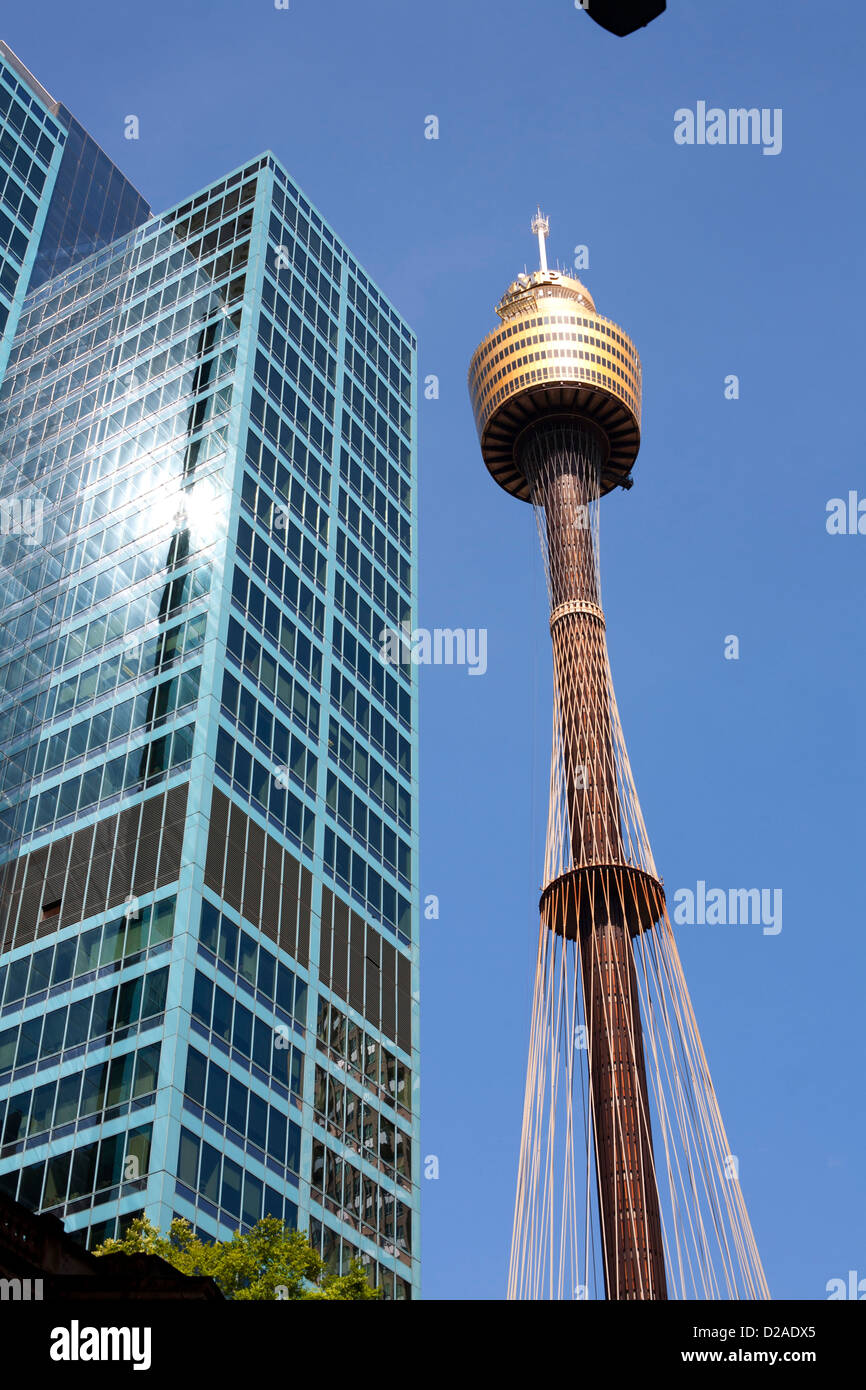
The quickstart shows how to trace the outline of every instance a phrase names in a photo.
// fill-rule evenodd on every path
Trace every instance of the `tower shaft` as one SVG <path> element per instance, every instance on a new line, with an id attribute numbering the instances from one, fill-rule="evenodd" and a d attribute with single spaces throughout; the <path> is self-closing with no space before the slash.
<path id="1" fill-rule="evenodd" d="M 576 891 L 588 900 L 572 928 L 580 940 L 580 969 L 592 1083 L 590 1092 L 606 1292 L 609 1299 L 666 1299 L 666 1288 L 658 1195 L 656 1187 L 637 980 L 624 894 L 633 890 L 622 834 L 608 678 L 608 665 L 592 521 L 600 490 L 602 451 L 594 431 L 577 420 L 535 425 L 521 443 L 520 457 L 542 525 L 550 594 L 555 696 L 573 875 L 585 878 Z M 550 929 L 570 935 L 565 896 L 554 894 Z"/>
<path id="2" fill-rule="evenodd" d="M 598 1199 L 601 1213 L 605 1284 L 607 1299 L 663 1300 L 667 1298 L 658 1196 L 655 1184 L 646 1077 L 635 967 L 629 931 L 619 922 L 603 920 L 604 912 L 591 928 L 581 930 L 581 973 L 593 1083 L 590 1099 L 593 1118 Z"/>

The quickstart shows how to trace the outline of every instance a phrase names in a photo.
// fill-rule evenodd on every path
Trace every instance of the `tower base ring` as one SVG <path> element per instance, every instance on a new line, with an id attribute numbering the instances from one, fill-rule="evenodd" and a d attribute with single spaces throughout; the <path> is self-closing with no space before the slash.
<path id="1" fill-rule="evenodd" d="M 586 865 L 568 870 L 545 886 L 539 904 L 542 921 L 553 931 L 571 941 L 601 922 L 618 921 L 627 927 L 632 938 L 651 929 L 662 919 L 665 911 L 665 892 L 660 880 L 643 870 L 631 865 L 611 863 Z"/>

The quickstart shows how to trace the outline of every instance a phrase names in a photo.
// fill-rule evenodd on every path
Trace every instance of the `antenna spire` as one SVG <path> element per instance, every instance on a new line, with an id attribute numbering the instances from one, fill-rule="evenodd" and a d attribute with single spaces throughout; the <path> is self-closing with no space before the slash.
<path id="1" fill-rule="evenodd" d="M 542 214 L 539 206 L 531 224 L 531 231 L 538 236 L 540 266 L 541 272 L 546 272 L 548 267 L 545 242 L 549 232 L 549 219 Z"/>

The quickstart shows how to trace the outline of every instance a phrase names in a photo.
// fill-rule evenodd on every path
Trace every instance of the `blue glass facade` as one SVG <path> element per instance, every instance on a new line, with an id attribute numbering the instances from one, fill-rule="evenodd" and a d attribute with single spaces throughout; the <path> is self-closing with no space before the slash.
<path id="1" fill-rule="evenodd" d="M 416 619 L 416 357 L 414 336 L 270 154 L 33 288 L 23 303 L 0 399 L 0 492 L 18 523 L 2 536 L 0 587 L 6 620 L 0 655 L 0 1187 L 57 1215 L 93 1244 L 143 1210 L 163 1229 L 177 1213 L 212 1238 L 274 1212 L 307 1231 L 335 1269 L 358 1253 L 389 1297 L 418 1296 L 417 699 L 415 667 L 388 666 L 379 658 L 381 628 Z"/>
<path id="2" fill-rule="evenodd" d="M 128 231 L 144 222 L 151 214 L 150 206 L 62 104 L 57 107 L 57 118 L 66 131 L 63 151 L 28 287 L 32 290 L 93 252 L 103 248 Z"/>

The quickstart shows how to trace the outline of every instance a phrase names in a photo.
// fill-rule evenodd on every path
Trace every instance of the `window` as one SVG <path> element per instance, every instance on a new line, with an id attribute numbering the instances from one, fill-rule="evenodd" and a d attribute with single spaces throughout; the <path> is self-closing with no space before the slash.
<path id="1" fill-rule="evenodd" d="M 217 986 L 214 990 L 214 1004 L 212 1026 L 213 1031 L 225 1041 L 229 1041 L 231 1036 L 232 1000 L 226 991 Z"/>
<path id="2" fill-rule="evenodd" d="M 199 1181 L 199 1190 L 208 1200 L 214 1203 L 219 1203 L 219 1188 L 220 1156 L 217 1150 L 207 1143 L 202 1143 L 201 1150 L 201 1165 Z"/>
<path id="3" fill-rule="evenodd" d="M 208 1071 L 206 1109 L 221 1120 L 225 1117 L 228 1077 L 226 1072 L 220 1067 L 211 1062 Z"/>
<path id="4" fill-rule="evenodd" d="M 181 1134 L 179 1151 L 178 1174 L 179 1180 L 189 1188 L 195 1189 L 197 1181 L 197 1174 L 199 1142 L 188 1132 L 182 1129 Z"/>
<path id="5" fill-rule="evenodd" d="M 241 1191 L 242 1171 L 240 1167 L 230 1159 L 224 1158 L 222 1187 L 222 1200 L 221 1204 L 232 1216 L 239 1217 L 241 1208 Z"/>
<path id="6" fill-rule="evenodd" d="M 191 1047 L 188 1053 L 185 1087 L 186 1094 L 200 1105 L 204 1105 L 205 1087 L 205 1079 L 207 1071 L 207 1063 L 200 1053 Z"/>

